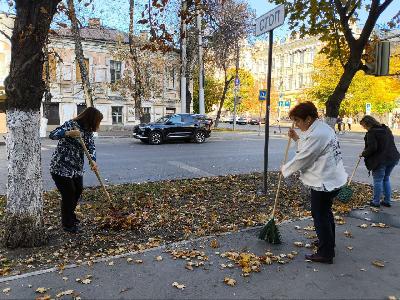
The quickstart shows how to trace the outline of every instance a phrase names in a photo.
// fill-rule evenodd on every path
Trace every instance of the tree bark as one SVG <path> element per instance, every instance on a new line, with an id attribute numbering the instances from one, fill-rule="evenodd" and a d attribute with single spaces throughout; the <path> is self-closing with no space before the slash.
<path id="1" fill-rule="evenodd" d="M 8 167 L 6 218 L 3 239 L 5 245 L 9 248 L 39 246 L 47 241 L 42 219 L 43 211 L 41 161 L 41 145 L 39 136 L 40 120 L 40 108 L 45 87 L 42 76 L 43 68 L 43 47 L 46 42 L 51 21 L 56 11 L 59 0 L 38 0 L 34 1 L 22 0 L 15 0 L 16 16 L 11 40 L 12 42 L 10 72 L 5 82 L 5 87 L 7 98 L 7 111 L 6 115 L 8 127 L 7 144 Z"/>
<path id="2" fill-rule="evenodd" d="M 219 124 L 220 117 L 222 109 L 226 96 L 226 94 L 228 90 L 230 84 L 234 78 L 234 76 L 232 76 L 228 79 L 225 70 L 225 74 L 224 87 L 223 92 L 220 99 L 220 102 L 214 127 L 217 128 Z"/>
<path id="3" fill-rule="evenodd" d="M 93 93 L 89 79 L 88 72 L 86 68 L 85 61 L 81 39 L 80 30 L 75 10 L 74 0 L 68 0 L 68 15 L 71 22 L 71 27 L 73 35 L 75 46 L 75 53 L 76 59 L 78 63 L 81 75 L 82 87 L 84 91 L 86 106 L 89 107 L 94 107 L 93 97 Z"/>

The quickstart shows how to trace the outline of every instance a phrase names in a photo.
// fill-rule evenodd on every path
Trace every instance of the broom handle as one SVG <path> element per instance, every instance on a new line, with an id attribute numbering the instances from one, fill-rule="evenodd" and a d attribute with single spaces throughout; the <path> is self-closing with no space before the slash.
<path id="1" fill-rule="evenodd" d="M 112 203 L 111 197 L 110 196 L 105 186 L 97 169 L 92 170 L 94 171 L 99 182 L 100 183 L 104 193 L 105 193 L 109 202 Z M 94 165 L 94 161 L 93 161 L 83 140 L 81 136 L 79 136 L 79 140 L 83 148 L 89 162 L 90 166 L 92 166 Z"/>
<path id="2" fill-rule="evenodd" d="M 275 197 L 274 205 L 272 215 L 272 219 L 275 215 L 275 214 L 278 198 L 281 184 L 282 178 L 282 174 L 280 171 L 279 175 L 277 191 Z M 283 164 L 285 164 L 287 160 L 288 156 L 289 148 L 290 150 L 291 140 L 293 140 L 289 137 L 285 153 Z M 294 123 L 293 121 L 291 128 L 292 130 L 294 127 Z"/>
<path id="3" fill-rule="evenodd" d="M 361 160 L 362 156 L 359 156 L 359 158 L 354 169 L 350 178 L 348 182 L 348 185 L 350 185 L 350 183 L 351 183 L 357 169 Z"/>

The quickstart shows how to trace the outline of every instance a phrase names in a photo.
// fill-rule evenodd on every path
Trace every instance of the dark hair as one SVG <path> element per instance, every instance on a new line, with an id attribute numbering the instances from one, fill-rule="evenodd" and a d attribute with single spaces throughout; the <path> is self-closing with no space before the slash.
<path id="1" fill-rule="evenodd" d="M 98 128 L 103 117 L 102 113 L 97 109 L 93 107 L 88 107 L 75 118 L 74 119 L 84 129 L 91 132 L 96 132 Z"/>
<path id="2" fill-rule="evenodd" d="M 365 127 L 372 128 L 372 127 L 381 126 L 382 124 L 378 122 L 375 118 L 369 115 L 365 115 L 360 121 L 360 122 L 361 125 L 365 125 Z"/>
<path id="3" fill-rule="evenodd" d="M 297 104 L 293 109 L 290 110 L 289 114 L 289 118 L 292 119 L 296 117 L 301 119 L 304 120 L 308 117 L 311 117 L 313 120 L 318 119 L 318 112 L 316 107 L 311 101 L 308 101 Z"/>

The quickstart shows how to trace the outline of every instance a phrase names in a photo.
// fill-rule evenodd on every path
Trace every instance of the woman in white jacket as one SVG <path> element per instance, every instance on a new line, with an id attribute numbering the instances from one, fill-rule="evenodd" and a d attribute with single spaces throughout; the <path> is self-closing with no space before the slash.
<path id="1" fill-rule="evenodd" d="M 317 262 L 333 264 L 335 240 L 335 228 L 334 219 L 332 211 L 332 203 L 334 198 L 338 194 L 339 190 L 347 182 L 347 174 L 344 168 L 340 147 L 334 130 L 325 123 L 318 119 L 318 113 L 315 105 L 311 102 L 305 102 L 297 105 L 290 111 L 289 116 L 301 131 L 299 135 L 292 128 L 287 135 L 297 142 L 297 151 L 293 159 L 284 165 L 281 170 L 284 177 L 287 177 L 300 170 L 300 180 L 311 189 L 311 210 L 318 239 L 315 243 L 318 247 L 318 251 L 314 254 L 306 255 L 306 259 Z"/>

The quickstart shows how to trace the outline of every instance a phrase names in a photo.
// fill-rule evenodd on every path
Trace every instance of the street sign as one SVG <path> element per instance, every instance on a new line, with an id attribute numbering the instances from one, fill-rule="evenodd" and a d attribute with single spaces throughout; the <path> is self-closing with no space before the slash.
<path id="1" fill-rule="evenodd" d="M 371 103 L 366 103 L 366 114 L 369 115 L 371 114 L 371 106 L 372 108 Z"/>
<path id="2" fill-rule="evenodd" d="M 278 101 L 278 105 L 279 107 L 283 107 L 284 105 L 284 101 Z"/>
<path id="3" fill-rule="evenodd" d="M 260 90 L 259 93 L 259 100 L 261 101 L 265 101 L 267 98 L 267 90 Z"/>
<path id="4" fill-rule="evenodd" d="M 256 24 L 256 33 L 255 31 L 256 36 L 258 36 L 268 32 L 272 30 L 277 27 L 281 26 L 284 22 L 285 16 L 285 12 L 284 5 L 282 4 L 273 9 L 255 20 Z"/>
<path id="5" fill-rule="evenodd" d="M 235 78 L 235 86 L 239 86 L 240 84 L 240 80 L 237 76 L 237 78 Z"/>
<path id="6" fill-rule="evenodd" d="M 291 101 L 289 100 L 290 101 L 285 101 L 285 105 L 286 107 L 290 107 L 290 105 Z"/>

